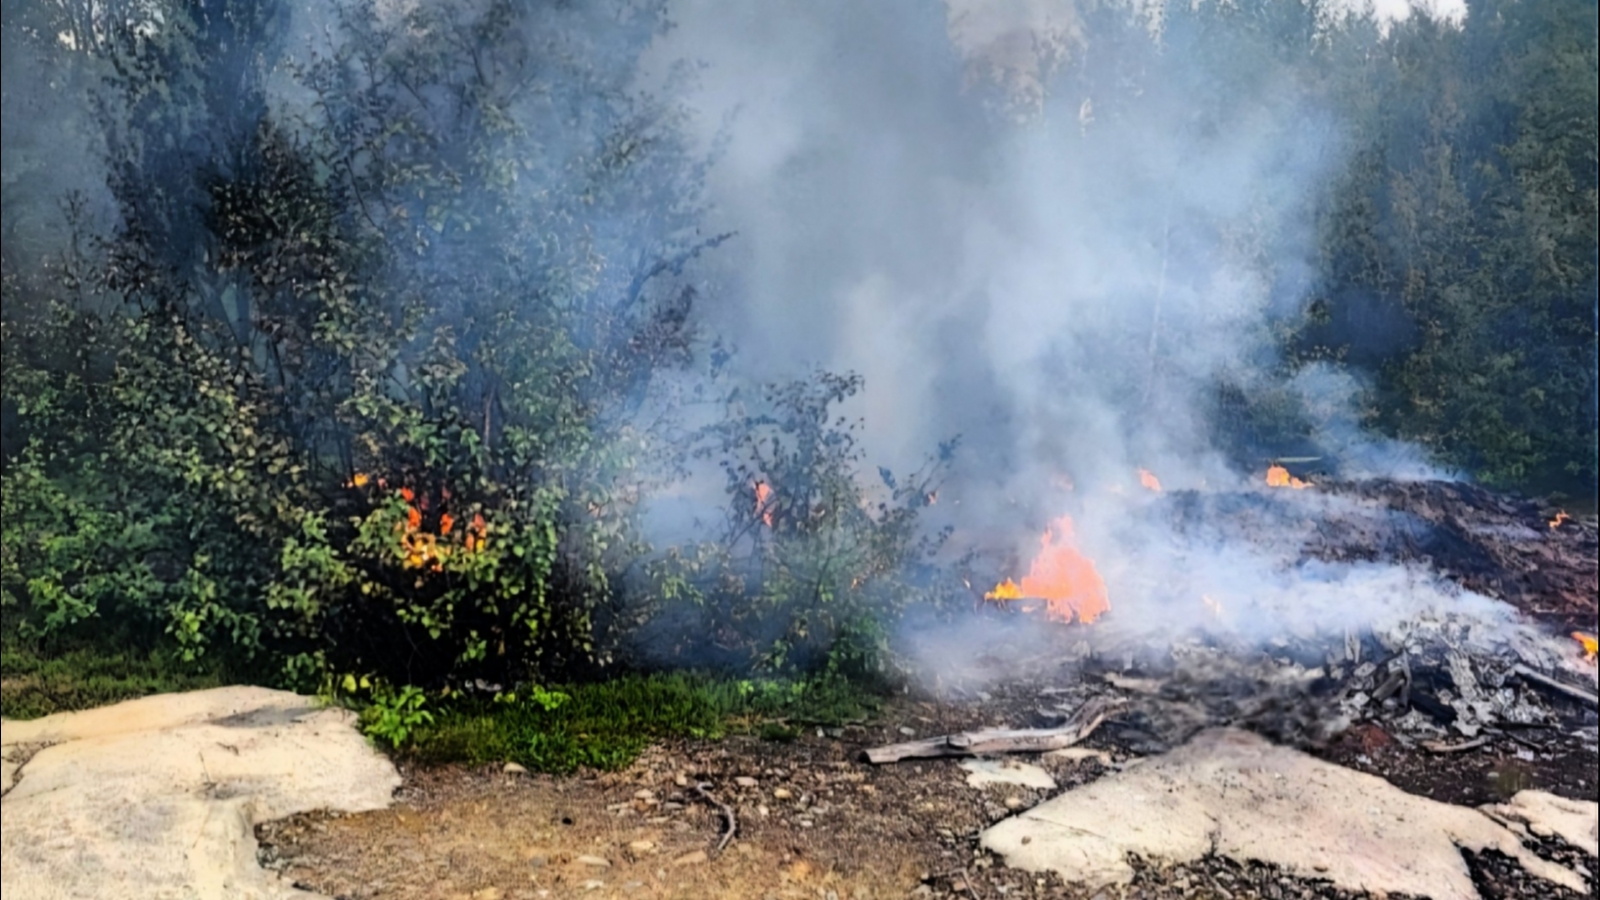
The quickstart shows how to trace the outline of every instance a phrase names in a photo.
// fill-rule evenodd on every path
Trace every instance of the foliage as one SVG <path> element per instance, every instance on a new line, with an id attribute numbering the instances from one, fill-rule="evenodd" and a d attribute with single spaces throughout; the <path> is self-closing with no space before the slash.
<path id="1" fill-rule="evenodd" d="M 741 408 L 736 397 L 727 417 L 713 428 L 702 452 L 721 461 L 730 504 L 722 540 L 672 549 L 650 566 L 659 604 L 667 611 L 693 609 L 697 625 L 663 614 L 681 643 L 673 652 L 678 659 L 739 669 L 753 665 L 769 671 L 828 671 L 853 677 L 881 675 L 888 628 L 915 602 L 937 602 L 940 580 L 924 577 L 948 533 L 926 535 L 918 527 L 918 513 L 937 499 L 938 480 L 954 450 L 954 443 L 943 446 L 922 470 L 902 479 L 880 466 L 877 485 L 865 483 L 856 435 L 860 424 L 838 415 L 835 408 L 861 389 L 860 376 L 819 373 L 813 379 L 768 387 L 754 411 Z M 704 634 L 699 642 L 685 634 Z"/>
<path id="2" fill-rule="evenodd" d="M 831 678 L 791 681 L 717 679 L 680 672 L 668 674 L 619 676 L 604 682 L 551 687 L 529 686 L 489 699 L 459 696 L 441 701 L 435 721 L 416 730 L 406 754 L 431 762 L 460 761 L 478 763 L 514 761 L 536 771 L 565 772 L 578 768 L 615 769 L 628 766 L 651 741 L 666 738 L 716 738 L 731 730 L 791 738 L 800 724 L 836 724 L 862 716 L 876 701 L 858 685 Z"/>
<path id="3" fill-rule="evenodd" d="M 27 636 L 91 638 L 108 628 L 167 636 L 191 660 L 220 645 L 231 658 L 270 650 L 291 682 L 308 687 L 330 672 L 367 672 L 387 683 L 433 685 L 570 670 L 608 660 L 601 612 L 615 599 L 611 578 L 642 552 L 634 515 L 644 489 L 671 466 L 671 400 L 654 387 L 656 373 L 687 361 L 693 291 L 674 281 L 693 258 L 721 240 L 694 237 L 699 168 L 681 149 L 674 110 L 630 92 L 631 67 L 662 23 L 659 6 L 572 9 L 494 2 L 457 6 L 422 4 L 400 18 L 365 3 L 337 7 L 337 41 L 289 71 L 296 94 L 276 107 L 264 87 L 285 22 L 279 4 L 219 2 L 179 11 L 162 28 L 117 30 L 87 51 L 105 70 L 98 111 L 122 226 L 109 240 L 82 242 L 62 278 L 41 287 L 7 278 L 4 397 L 23 448 L 7 461 L 3 588 L 7 615 Z M 659 429 L 638 426 L 647 406 Z M 241 40 L 260 56 L 230 52 Z"/>
<path id="4" fill-rule="evenodd" d="M 0 715 L 12 719 L 28 719 L 60 712 L 76 711 L 159 693 L 205 689 L 230 683 L 234 678 L 211 659 L 199 664 L 186 662 L 170 651 L 143 652 L 131 649 L 107 649 L 103 642 L 87 646 L 56 646 L 42 649 L 30 642 L 8 637 L 0 651 L 0 668 L 5 672 L 0 681 Z"/>

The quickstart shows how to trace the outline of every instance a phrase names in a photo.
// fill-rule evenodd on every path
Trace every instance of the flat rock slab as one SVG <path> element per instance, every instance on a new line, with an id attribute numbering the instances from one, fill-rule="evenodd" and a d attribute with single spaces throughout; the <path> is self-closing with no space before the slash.
<path id="1" fill-rule="evenodd" d="M 969 773 L 966 778 L 968 786 L 981 788 L 993 784 L 1014 785 L 1046 790 L 1054 789 L 1057 785 L 1053 777 L 1045 770 L 1035 765 L 1008 759 L 977 759 L 960 762 L 960 767 Z"/>
<path id="2" fill-rule="evenodd" d="M 1403 892 L 1445 900 L 1480 900 L 1459 848 L 1492 848 L 1517 859 L 1531 874 L 1588 894 L 1583 876 L 1527 852 L 1515 834 L 1480 810 L 1443 803 L 1405 793 L 1383 779 L 1340 767 L 1236 729 L 1211 729 L 1173 751 L 1065 793 L 986 830 L 981 845 L 1004 856 L 1009 865 L 1031 871 L 1055 870 L 1069 881 L 1096 885 L 1129 882 L 1134 875 L 1126 854 L 1185 862 L 1213 853 L 1241 860 L 1253 859 L 1277 865 L 1293 876 L 1330 880 L 1342 888 L 1375 892 Z M 1519 808 L 1546 819 L 1545 803 L 1527 802 Z M 1587 814 L 1592 822 L 1600 806 L 1590 803 Z"/>
<path id="3" fill-rule="evenodd" d="M 348 711 L 318 706 L 312 698 L 262 688 L 233 687 L 182 694 L 158 695 L 98 709 L 0 725 L 0 755 L 8 759 L 0 841 L 0 891 L 7 900 L 53 900 L 57 898 L 168 898 L 190 900 L 313 898 L 317 895 L 293 889 L 257 864 L 254 824 L 318 808 L 352 812 L 385 808 L 402 781 L 392 764 L 365 741 Z"/>

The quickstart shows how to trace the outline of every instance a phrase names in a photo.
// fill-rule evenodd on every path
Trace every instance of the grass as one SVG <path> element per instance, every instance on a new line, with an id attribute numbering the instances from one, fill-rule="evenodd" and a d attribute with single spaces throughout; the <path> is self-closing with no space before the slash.
<path id="1" fill-rule="evenodd" d="M 496 699 L 428 696 L 422 704 L 426 719 L 404 719 L 405 710 L 390 710 L 409 723 L 397 753 L 425 763 L 514 761 L 536 771 L 562 773 L 581 768 L 613 770 L 628 766 L 652 741 L 674 738 L 716 739 L 730 733 L 754 734 L 769 740 L 793 740 L 805 727 L 837 725 L 862 719 L 878 706 L 880 697 L 871 687 L 840 677 L 744 680 L 682 672 L 622 675 L 602 682 L 546 687 L 525 687 Z M 80 647 L 47 651 L 9 636 L 0 647 L 0 714 L 16 720 L 101 706 L 153 694 L 210 688 L 237 682 L 218 665 L 195 667 L 163 652 Z M 369 700 L 361 711 L 366 733 L 383 742 L 384 704 Z"/>
<path id="2" fill-rule="evenodd" d="M 579 768 L 614 770 L 630 764 L 652 741 L 665 738 L 719 738 L 730 732 L 758 734 L 769 739 L 793 739 L 802 725 L 836 724 L 865 717 L 878 700 L 864 687 L 842 680 L 776 681 L 729 680 L 683 673 L 623 676 L 592 684 L 526 689 L 498 700 L 444 700 L 431 710 L 433 722 L 417 728 L 401 752 L 419 761 L 480 763 L 514 761 L 535 771 L 562 773 Z"/>
<path id="3" fill-rule="evenodd" d="M 0 715 L 14 719 L 26 719 L 101 706 L 152 694 L 217 687 L 230 681 L 215 667 L 196 667 L 159 652 L 117 651 L 92 648 L 74 648 L 47 654 L 19 640 L 7 639 L 0 648 Z"/>

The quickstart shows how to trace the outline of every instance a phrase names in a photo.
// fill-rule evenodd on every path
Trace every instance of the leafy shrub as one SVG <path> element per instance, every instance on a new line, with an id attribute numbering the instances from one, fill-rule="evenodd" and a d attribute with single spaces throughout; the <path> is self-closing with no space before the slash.
<path id="1" fill-rule="evenodd" d="M 594 616 L 615 600 L 612 578 L 642 552 L 634 514 L 647 485 L 671 464 L 675 442 L 636 424 L 644 406 L 668 429 L 673 405 L 653 376 L 688 359 L 693 291 L 672 282 L 688 262 L 723 239 L 696 237 L 699 166 L 684 153 L 674 110 L 629 92 L 634 64 L 664 22 L 659 5 L 608 17 L 600 7 L 541 7 L 491 0 L 469 8 L 423 4 L 398 19 L 358 3 L 340 11 L 341 43 L 290 73 L 308 102 L 270 109 L 264 86 L 285 18 L 275 3 L 246 4 L 226 17 L 175 18 L 150 34 L 116 32 L 84 64 L 105 66 L 100 112 L 121 227 L 103 242 L 86 227 L 61 279 L 39 286 L 6 281 L 3 389 L 8 415 L 4 534 L 1 582 L 7 626 L 32 639 L 108 640 L 124 630 L 195 660 L 213 650 L 242 661 L 266 650 L 289 683 L 311 687 L 334 673 L 363 672 L 386 683 L 436 687 L 486 677 L 507 682 L 606 663 L 606 634 Z M 460 66 L 459 45 L 473 45 L 484 67 Z M 259 57 L 228 50 L 238 40 L 264 51 Z"/>
<path id="2" fill-rule="evenodd" d="M 735 409 L 714 429 L 703 453 L 722 460 L 730 506 L 722 540 L 672 549 L 650 567 L 662 605 L 690 606 L 700 614 L 696 628 L 666 617 L 679 632 L 704 634 L 702 642 L 684 641 L 681 657 L 741 669 L 754 665 L 772 672 L 827 672 L 855 677 L 880 675 L 885 659 L 887 629 L 916 601 L 937 602 L 943 583 L 930 563 L 949 533 L 926 535 L 918 528 L 918 514 L 937 499 L 938 481 L 955 448 L 946 443 L 921 471 L 901 479 L 880 466 L 877 485 L 868 485 L 860 472 L 863 455 L 855 439 L 860 424 L 837 416 L 833 408 L 861 389 L 860 376 L 819 373 L 813 379 L 769 387 L 755 413 Z"/>

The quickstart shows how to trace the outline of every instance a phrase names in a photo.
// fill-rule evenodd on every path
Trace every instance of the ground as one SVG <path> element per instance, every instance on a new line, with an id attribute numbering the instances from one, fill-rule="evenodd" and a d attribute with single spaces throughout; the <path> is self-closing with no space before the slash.
<path id="1" fill-rule="evenodd" d="M 1358 897 L 1322 882 L 1290 878 L 1268 867 L 1213 857 L 1181 867 L 1141 861 L 1133 885 L 1097 890 L 1013 870 L 976 846 L 979 830 L 1056 792 L 1001 786 L 973 789 L 953 760 L 923 760 L 874 767 L 858 759 L 863 748 L 882 743 L 1015 720 L 1015 707 L 1035 695 L 1021 692 L 968 703 L 901 697 L 868 724 L 779 744 L 749 737 L 659 745 L 623 772 L 562 777 L 505 773 L 497 767 L 402 767 L 405 784 L 393 809 L 350 816 L 303 815 L 259 827 L 264 859 L 300 885 L 340 898 L 459 898 L 475 900 L 580 896 L 598 898 L 1074 898 L 1307 898 Z M 1375 736 L 1373 726 L 1353 731 L 1321 752 L 1326 758 L 1381 775 L 1407 791 L 1469 805 L 1506 799 L 1508 792 L 1533 786 L 1576 799 L 1597 799 L 1593 752 L 1521 753 L 1492 749 L 1439 757 Z M 1485 898 L 1562 898 L 1579 896 L 1528 876 L 1511 860 L 1492 852 L 1467 857 L 1474 879 Z M 1107 755 L 1034 760 L 1053 773 L 1062 790 L 1096 779 L 1132 755 L 1108 728 L 1084 743 Z M 1600 872 L 1597 860 L 1550 837 L 1529 842 L 1536 853 Z M 716 852 L 724 821 L 717 809 L 691 789 L 708 782 L 713 799 L 734 806 L 740 830 L 725 852 Z"/>

